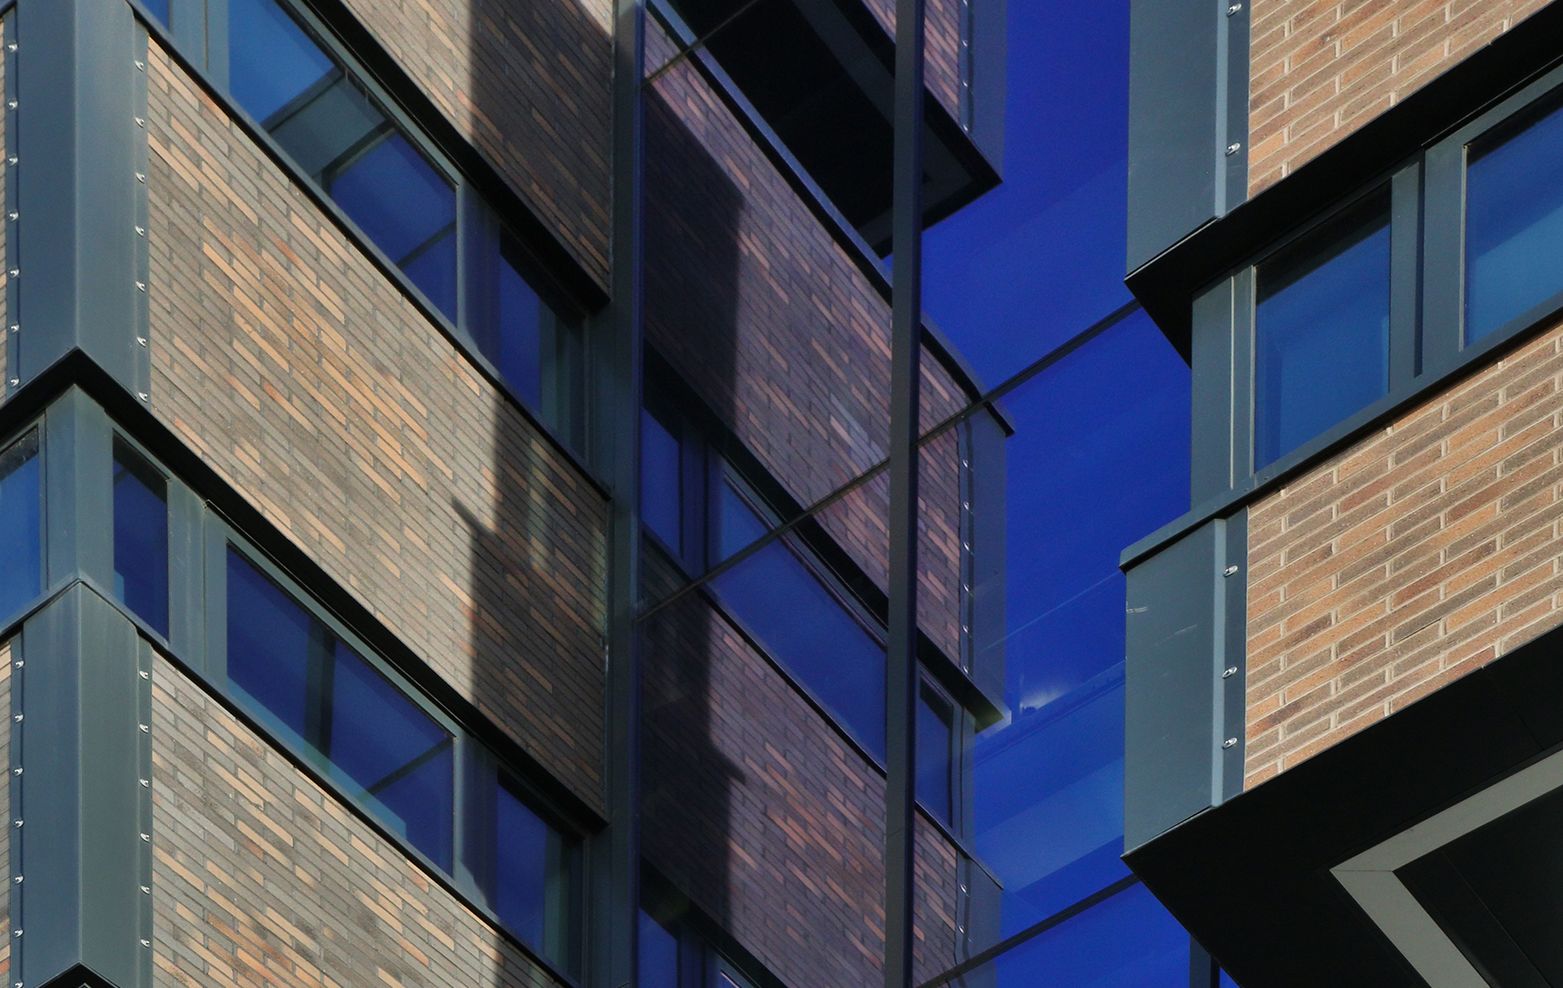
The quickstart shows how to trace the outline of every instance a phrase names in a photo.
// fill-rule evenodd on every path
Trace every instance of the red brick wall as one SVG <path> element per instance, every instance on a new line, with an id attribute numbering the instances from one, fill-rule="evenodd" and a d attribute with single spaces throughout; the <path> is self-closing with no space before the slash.
<path id="1" fill-rule="evenodd" d="M 884 461 L 888 442 L 890 308 L 888 304 L 797 196 L 693 67 L 685 61 L 660 74 L 648 96 L 646 336 L 696 392 L 798 502 L 810 506 Z M 928 629 L 953 653 L 958 602 L 959 467 L 953 434 L 933 443 L 923 454 L 922 558 L 928 569 L 920 585 Z M 871 578 L 886 585 L 888 488 L 882 476 L 856 492 L 821 520 Z M 923 426 L 928 429 L 961 407 L 965 398 L 944 368 L 925 352 L 923 363 Z M 671 41 L 652 32 L 652 65 L 674 50 Z"/>
<path id="2" fill-rule="evenodd" d="M 693 593 L 649 619 L 645 627 L 643 853 L 670 880 L 786 984 L 799 988 L 838 988 L 882 982 L 884 780 L 728 622 L 704 597 Z M 958 853 L 920 814 L 916 836 L 916 969 L 919 982 L 955 963 L 958 893 Z M 648 548 L 645 558 L 652 587 L 670 588 L 676 580 L 662 556 Z"/>
<path id="3" fill-rule="evenodd" d="M 332 796 L 304 776 L 266 740 L 254 734 L 169 663 L 159 657 L 153 675 L 153 881 L 154 983 L 163 986 L 249 986 L 365 988 L 540 988 L 558 983 Z"/>
<path id="4" fill-rule="evenodd" d="M 924 60 L 925 86 L 950 113 L 955 120 L 961 120 L 961 80 L 960 60 L 961 24 L 966 0 L 929 0 L 925 8 L 925 45 Z M 863 0 L 887 33 L 894 37 L 896 18 L 896 0 Z"/>
<path id="5" fill-rule="evenodd" d="M 1249 190 L 1253 195 L 1276 182 L 1550 1 L 1548 0 L 1252 0 Z"/>
<path id="6" fill-rule="evenodd" d="M 1563 622 L 1563 530 L 1563 331 L 1559 326 L 1420 406 L 1252 505 L 1249 522 L 1247 783 L 1262 782 Z"/>
<path id="7" fill-rule="evenodd" d="M 214 468 L 436 670 L 591 805 L 601 806 L 602 709 L 601 634 L 604 622 L 606 502 L 560 454 L 154 44 L 149 59 L 150 324 L 153 410 Z"/>
<path id="8" fill-rule="evenodd" d="M 516 193 L 556 230 L 586 271 L 606 287 L 608 272 L 612 42 L 610 0 L 346 0 L 347 4 L 412 79 L 511 184 Z"/>

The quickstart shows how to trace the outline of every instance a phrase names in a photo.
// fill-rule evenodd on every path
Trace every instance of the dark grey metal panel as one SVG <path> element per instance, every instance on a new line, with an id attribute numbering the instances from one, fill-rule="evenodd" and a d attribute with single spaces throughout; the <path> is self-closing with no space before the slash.
<path id="1" fill-rule="evenodd" d="M 23 326 L 17 374 L 25 381 L 72 349 L 82 349 L 131 392 L 144 395 L 148 383 L 138 377 L 135 324 L 145 283 L 138 288 L 135 234 L 137 199 L 145 175 L 137 173 L 135 145 L 146 137 L 135 125 L 134 28 L 129 5 L 98 0 L 52 0 L 18 4 L 18 174 L 19 302 L 18 320 Z"/>
<path id="2" fill-rule="evenodd" d="M 1250 16 L 1249 3 L 1236 0 L 1216 0 L 1221 16 L 1218 43 L 1219 83 L 1217 93 L 1217 116 L 1222 130 L 1216 143 L 1223 162 L 1217 187 L 1216 215 L 1224 215 L 1247 199 L 1249 144 Z"/>
<path id="3" fill-rule="evenodd" d="M 969 92 L 963 125 L 983 155 L 1002 171 L 1004 147 L 1007 88 L 1007 51 L 1008 43 L 1007 0 L 969 0 L 967 17 L 969 49 L 966 55 Z"/>
<path id="4" fill-rule="evenodd" d="M 23 941 L 19 981 L 37 985 L 81 965 L 122 988 L 142 985 L 148 949 L 142 945 L 143 875 L 147 866 L 141 833 L 142 732 L 138 726 L 140 678 L 137 667 L 140 642 L 132 623 L 84 584 L 75 584 L 23 626 L 23 647 L 26 658 L 18 742 L 23 745 L 18 873 L 23 876 Z"/>
<path id="5" fill-rule="evenodd" d="M 1412 387 L 1420 365 L 1420 351 L 1418 336 L 1421 245 L 1421 163 L 1414 163 L 1395 173 L 1391 185 L 1391 228 L 1390 375 L 1389 386 L 1392 394 Z"/>
<path id="6" fill-rule="evenodd" d="M 111 481 L 111 433 L 105 411 L 74 387 L 59 398 L 45 413 L 44 438 L 45 489 L 48 506 L 46 514 L 47 580 L 52 586 L 82 575 L 104 587 L 113 586 L 113 563 Z"/>
<path id="7" fill-rule="evenodd" d="M 1006 597 L 1007 493 L 1006 435 L 991 415 L 977 415 L 971 420 L 969 432 L 971 552 L 970 630 L 962 638 L 971 643 L 972 657 L 968 672 L 979 689 L 988 696 L 1003 697 L 1005 684 Z"/>
<path id="8" fill-rule="evenodd" d="M 1226 0 L 1132 0 L 1130 26 L 1129 187 L 1127 270 L 1134 271 L 1218 213 L 1218 169 L 1225 170 L 1225 160 L 1217 150 L 1226 130 L 1218 99 L 1218 88 L 1224 84 L 1219 58 Z"/>
<path id="9" fill-rule="evenodd" d="M 1125 790 L 1125 849 L 1131 850 L 1217 801 L 1218 757 L 1222 740 L 1214 687 L 1222 670 L 1221 561 L 1226 557 L 1220 522 L 1211 522 L 1127 571 Z"/>
<path id="10" fill-rule="evenodd" d="M 1463 341 L 1464 287 L 1464 209 L 1466 145 L 1458 141 L 1447 141 L 1428 151 L 1424 163 L 1424 210 L 1422 326 L 1422 365 L 1425 373 L 1439 373 L 1458 364 Z"/>
<path id="11" fill-rule="evenodd" d="M 176 478 L 170 478 L 168 487 L 170 611 L 169 642 L 173 651 L 198 673 L 206 674 L 206 643 L 203 620 L 205 607 L 205 535 L 203 527 L 203 505 L 193 491 Z"/>
<path id="12" fill-rule="evenodd" d="M 1214 790 L 1222 801 L 1238 795 L 1243 789 L 1246 721 L 1247 561 L 1247 508 L 1219 523 L 1223 540 L 1224 564 L 1222 571 L 1222 642 L 1217 654 L 1218 664 L 1222 666 L 1217 681 L 1216 703 L 1221 729 L 1220 777 Z"/>
<path id="13" fill-rule="evenodd" d="M 1233 335 L 1234 280 L 1228 277 L 1195 298 L 1193 316 L 1191 443 L 1191 502 L 1196 505 L 1229 489 L 1232 483 Z"/>

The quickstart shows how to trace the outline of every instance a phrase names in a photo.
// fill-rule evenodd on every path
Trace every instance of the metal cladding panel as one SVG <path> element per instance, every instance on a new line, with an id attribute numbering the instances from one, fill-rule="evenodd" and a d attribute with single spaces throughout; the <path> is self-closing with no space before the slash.
<path id="1" fill-rule="evenodd" d="M 1224 522 L 1208 523 L 1134 567 L 1127 573 L 1125 759 L 1125 848 L 1132 849 L 1219 801 L 1220 743 L 1218 692 L 1225 628 L 1219 596 L 1224 545 Z"/>
<path id="2" fill-rule="evenodd" d="M 1220 58 L 1225 2 L 1218 6 L 1210 0 L 1132 0 L 1130 21 L 1129 204 L 1127 270 L 1133 271 L 1218 214 L 1218 168 L 1225 171 L 1225 161 L 1218 161 L 1218 143 L 1224 130 L 1224 103 L 1218 103 L 1218 85 L 1225 85 Z"/>

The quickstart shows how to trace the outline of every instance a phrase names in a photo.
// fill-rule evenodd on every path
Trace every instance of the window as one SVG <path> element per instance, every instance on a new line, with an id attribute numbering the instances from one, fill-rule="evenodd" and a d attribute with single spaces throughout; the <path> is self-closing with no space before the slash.
<path id="1" fill-rule="evenodd" d="M 232 546 L 227 553 L 227 677 L 239 701 L 266 726 L 295 747 L 326 776 L 341 785 L 377 817 L 443 869 L 451 868 L 453 817 L 453 737 L 321 621 L 310 614 Z"/>
<path id="2" fill-rule="evenodd" d="M 954 704 L 929 683 L 924 681 L 919 691 L 917 722 L 915 793 L 918 800 L 933 816 L 947 827 L 952 826 L 952 770 L 955 712 Z"/>
<path id="3" fill-rule="evenodd" d="M 456 317 L 455 186 L 412 145 L 357 80 L 323 50 L 276 0 L 229 0 L 229 39 L 230 87 L 234 98 L 323 189 L 376 246 L 453 322 Z"/>
<path id="4" fill-rule="evenodd" d="M 685 497 L 681 480 L 683 447 L 673 430 L 648 410 L 643 409 L 641 419 L 641 482 L 640 505 L 644 524 L 680 559 L 685 550 L 682 516 Z"/>
<path id="5" fill-rule="evenodd" d="M 41 474 L 38 452 L 38 434 L 35 429 L 0 453 L 0 618 L 14 614 L 18 608 L 39 594 L 42 588 Z"/>
<path id="6" fill-rule="evenodd" d="M 643 909 L 639 912 L 639 948 L 637 985 L 641 988 L 680 988 L 679 940 L 676 934 Z"/>
<path id="7" fill-rule="evenodd" d="M 573 916 L 580 882 L 578 848 L 528 807 L 521 785 L 503 769 L 496 769 L 488 759 L 473 758 L 473 779 L 468 791 L 472 805 L 467 809 L 467 863 L 486 901 L 509 931 L 542 952 L 548 959 L 571 973 L 579 968 L 574 936 L 568 918 Z"/>
<path id="8" fill-rule="evenodd" d="M 1475 343 L 1563 290 L 1563 109 L 1555 108 L 1538 119 L 1528 115 L 1519 128 L 1508 127 L 1469 146 L 1466 182 L 1465 271 L 1465 341 Z"/>
<path id="9" fill-rule="evenodd" d="M 168 636 L 169 606 L 169 585 L 167 481 L 158 471 L 123 440 L 116 435 L 113 446 L 113 549 L 115 592 L 117 597 L 161 635 Z"/>
<path id="10" fill-rule="evenodd" d="M 1255 332 L 1255 469 L 1264 467 L 1386 394 L 1389 382 L 1390 234 L 1387 204 L 1378 196 L 1259 265 Z"/>

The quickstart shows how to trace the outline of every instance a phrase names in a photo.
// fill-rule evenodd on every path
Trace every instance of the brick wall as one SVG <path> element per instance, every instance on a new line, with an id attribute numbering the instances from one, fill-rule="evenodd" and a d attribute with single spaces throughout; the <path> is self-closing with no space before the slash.
<path id="1" fill-rule="evenodd" d="M 1563 329 L 1560 325 L 1252 505 L 1249 524 L 1247 783 L 1260 783 L 1563 622 L 1563 497 Z"/>
<path id="2" fill-rule="evenodd" d="M 606 507 L 604 500 L 357 249 L 154 44 L 149 61 L 150 318 L 153 410 L 216 470 L 450 682 L 590 804 L 601 807 L 602 673 Z"/>
<path id="3" fill-rule="evenodd" d="M 962 119 L 961 108 L 962 79 L 960 64 L 963 15 L 969 0 L 929 0 L 925 8 L 924 20 L 925 40 L 924 62 L 925 86 L 958 122 Z M 896 0 L 863 0 L 888 34 L 894 37 L 896 18 Z"/>
<path id="4" fill-rule="evenodd" d="M 612 0 L 346 0 L 347 5 L 413 80 L 510 183 L 517 194 L 551 225 L 588 273 L 607 286 L 610 181 Z"/>
<path id="5" fill-rule="evenodd" d="M 1252 0 L 1249 189 L 1251 195 L 1267 188 L 1550 1 L 1546 0 Z"/>
<path id="6" fill-rule="evenodd" d="M 882 982 L 884 778 L 858 751 L 841 738 L 786 680 L 748 644 L 705 598 L 693 593 L 653 616 L 645 625 L 643 852 L 646 858 L 785 983 L 796 988 L 838 988 Z M 954 964 L 959 887 L 956 850 L 919 813 L 916 837 L 916 981 L 921 981 Z M 649 548 L 644 557 L 652 585 L 670 588 L 675 578 L 660 554 Z"/>
<path id="7" fill-rule="evenodd" d="M 540 988 L 558 983 L 380 836 L 161 657 L 153 677 L 153 878 L 154 984 L 206 988 L 249 986 L 361 988 Z"/>
<path id="8" fill-rule="evenodd" d="M 884 461 L 888 442 L 890 306 L 822 226 L 687 60 L 661 73 L 648 96 L 646 336 L 734 434 L 801 505 L 812 505 Z M 956 647 L 958 588 L 959 466 L 952 434 L 923 453 L 922 559 L 929 569 L 920 585 L 929 629 L 948 650 Z M 822 521 L 872 579 L 886 585 L 888 487 L 882 477 L 850 495 Z M 944 368 L 926 353 L 923 362 L 923 423 L 925 430 L 962 407 L 963 395 Z M 660 64 L 674 49 L 671 40 L 652 30 L 649 64 Z"/>

